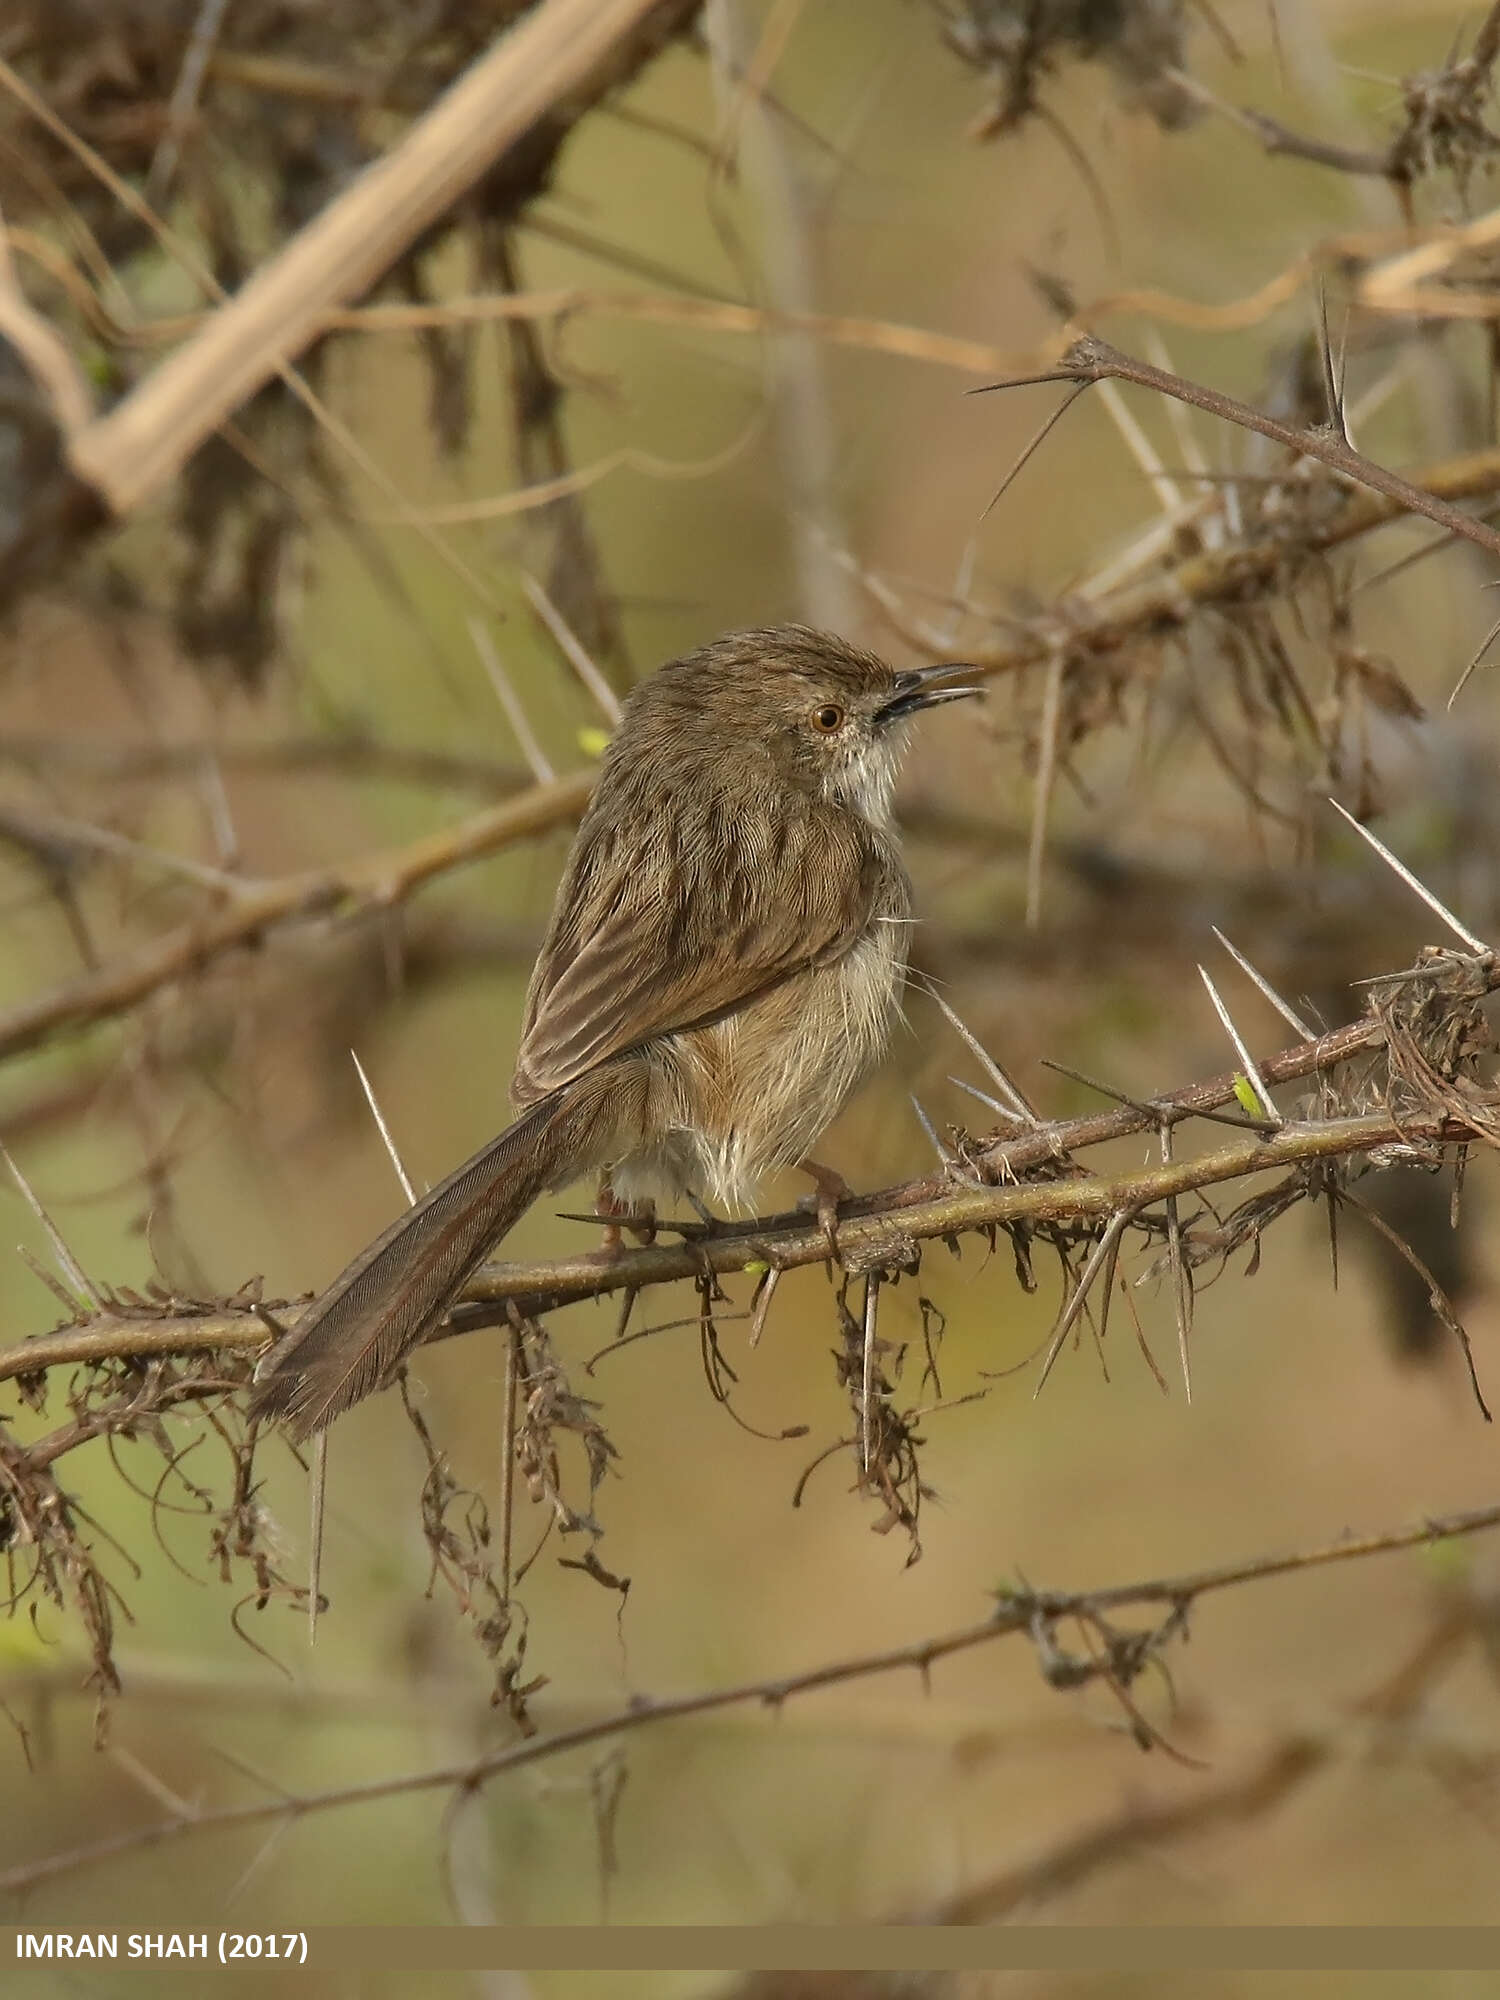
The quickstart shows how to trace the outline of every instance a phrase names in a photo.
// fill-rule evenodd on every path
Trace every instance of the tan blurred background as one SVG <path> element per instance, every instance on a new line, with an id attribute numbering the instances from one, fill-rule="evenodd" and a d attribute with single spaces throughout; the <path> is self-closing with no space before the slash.
<path id="1" fill-rule="evenodd" d="M 825 1922 L 930 1916 L 1098 1825 L 1221 1787 L 1304 1733 L 1337 1745 L 1323 1770 L 1285 1796 L 1113 1854 L 1019 1907 L 1025 1920 L 1069 1924 L 1491 1923 L 1500 1871 L 1496 1670 L 1470 1645 L 1436 1684 L 1414 1737 L 1393 1741 L 1357 1709 L 1420 1645 L 1454 1588 L 1497 1581 L 1482 1540 L 1451 1561 L 1393 1555 L 1210 1598 L 1140 1704 L 1191 1764 L 1136 1747 L 1106 1693 L 1050 1691 L 1021 1641 L 793 1701 L 665 1727 L 495 1783 L 446 1826 L 447 1794 L 423 1794 L 123 1855 L 34 1890 L 17 1918 L 34 1926 Z M 1163 1394 L 1117 1309 L 1102 1354 L 1072 1343 L 1039 1398 L 1030 1356 L 1057 1311 L 1055 1270 L 1032 1299 L 973 1241 L 888 1297 L 886 1330 L 919 1340 L 918 1289 L 944 1311 L 943 1392 L 989 1394 L 925 1418 L 920 1562 L 856 1492 L 847 1451 L 796 1482 L 849 1421 L 829 1355 L 837 1330 L 823 1273 L 788 1277 L 755 1352 L 726 1315 L 734 1415 L 710 1398 L 691 1324 L 582 1365 L 612 1339 L 614 1303 L 554 1315 L 551 1335 L 619 1453 L 596 1499 L 602 1564 L 631 1583 L 626 1602 L 545 1551 L 521 1588 L 544 1732 L 650 1697 L 785 1674 L 974 1622 L 1002 1582 L 1099 1587 L 1482 1505 L 1496 1496 L 1497 1448 L 1452 1353 L 1416 1332 L 1347 1221 L 1338 1289 L 1314 1212 L 1288 1216 L 1199 1299 L 1188 1406 L 1165 1286 L 1135 1291 Z M 559 242 L 549 221 L 727 297 L 745 290 L 985 341 L 1023 362 L 1055 326 L 1032 272 L 1084 297 L 1146 286 L 1209 302 L 1249 294 L 1321 236 L 1400 223 L 1386 184 L 1275 157 L 1218 116 L 1167 131 L 1100 62 L 1066 61 L 1042 90 L 1050 117 L 980 140 L 985 83 L 943 45 L 932 10 L 897 0 L 809 0 L 775 65 L 770 108 L 747 109 L 738 185 L 711 173 L 716 76 L 702 52 L 673 45 L 607 110 L 586 118 L 515 243 L 524 285 L 660 291 L 666 280 Z M 280 1297 L 324 1283 L 400 1199 L 347 1063 L 353 1041 L 413 1174 L 434 1179 L 499 1126 L 527 968 L 565 847 L 566 829 L 437 882 L 387 926 L 300 927 L 126 1021 L 9 1061 L 0 1077 L 0 1131 L 87 1269 L 108 1283 L 226 1294 L 257 1274 Z M 823 343 L 780 359 L 755 338 L 580 313 L 553 347 L 573 465 L 634 451 L 583 503 L 621 623 L 620 680 L 732 624 L 808 616 L 909 658 L 840 550 L 955 646 L 975 645 L 1094 573 L 1153 521 L 1158 502 L 1104 407 L 1085 398 L 988 513 L 985 507 L 1057 389 L 972 398 L 954 370 Z M 1212 942 L 1212 923 L 1332 1021 L 1356 1010 L 1348 983 L 1406 961 L 1435 927 L 1361 851 L 1252 809 L 1188 721 L 1185 684 L 1223 669 L 1211 645 L 1133 661 L 1140 688 L 1072 750 L 1054 801 L 1038 925 L 1022 926 L 1041 678 L 1018 676 L 926 729 L 907 778 L 925 967 L 1048 1116 L 1099 1101 L 1040 1064 L 1049 1056 L 1144 1095 L 1232 1062 L 1193 965 L 1210 962 L 1258 1051 L 1287 1037 Z M 0 1725 L 0 1866 L 15 1866 L 160 1816 L 168 1799 L 216 1806 L 461 1759 L 506 1739 L 480 1654 L 419 1533 L 420 1452 L 389 1395 L 343 1422 L 334 1438 L 319 1641 L 288 1603 L 237 1614 L 190 1512 L 149 1519 L 160 1454 L 92 1445 L 71 1468 L 130 1612 L 102 1750 L 73 1620 L 53 1606 L 0 1627 L 0 1695 L 32 1738 Z M 162 509 L 22 607 L 0 655 L 5 737 L 251 742 L 342 730 L 514 768 L 522 758 L 466 630 L 483 609 L 368 481 L 296 487 L 307 530 L 275 575 L 275 649 L 252 677 L 184 652 L 162 604 L 183 531 Z M 1496 910 L 1493 683 L 1480 673 L 1451 723 L 1442 702 L 1494 615 L 1476 552 L 1451 549 L 1355 596 L 1355 642 L 1390 660 L 1434 720 L 1371 722 L 1385 833 L 1482 928 Z M 203 781 L 133 782 L 5 765 L 0 793 L 210 861 L 227 813 L 242 870 L 268 877 L 407 838 L 474 808 L 482 789 L 247 768 L 224 760 L 222 812 Z M 1466 16 L 1447 5 L 1348 0 L 1272 10 L 1221 0 L 1241 62 L 1187 9 L 1190 70 L 1217 93 L 1350 144 L 1375 144 L 1394 116 L 1393 77 L 1440 64 Z M 542 475 L 517 463 L 501 332 L 475 337 L 472 421 L 454 453 L 434 443 L 428 363 L 410 335 L 347 337 L 323 356 L 322 392 L 415 507 L 454 510 Z M 902 1044 L 822 1149 L 862 1189 L 930 1170 L 912 1092 L 939 1128 L 988 1120 L 948 1079 L 985 1080 L 930 1000 L 914 993 Z M 546 524 L 500 515 L 443 528 L 506 603 L 491 632 L 542 746 L 559 771 L 583 765 L 602 719 L 525 606 L 518 572 L 547 562 Z M 1393 464 L 1488 442 L 1482 333 L 1456 328 L 1400 353 L 1349 349 L 1351 398 L 1396 373 L 1357 442 Z M 479 1333 L 422 1359 L 423 1413 L 462 1477 L 495 1500 L 501 1347 Z M 1309 288 L 1235 335 L 1160 327 L 1176 368 L 1269 405 L 1317 317 Z M 17 1001 L 78 969 L 66 913 L 24 856 L 5 859 L 0 1000 Z M 101 950 L 172 919 L 181 886 L 110 861 L 85 889 Z M 1500 1395 L 1485 1162 L 1474 1164 L 1461 1292 L 1482 1382 Z M 1132 395 L 1128 405 L 1168 467 L 1254 468 L 1246 438 Z M 304 1475 L 276 1448 L 260 1455 L 289 1570 L 306 1566 Z M 534 1975 L 536 1996 L 706 1994 L 707 1977 Z M 0 1263 L 5 1338 L 52 1325 L 55 1305 L 18 1259 Z M 144 253 L 128 269 L 142 311 L 179 310 L 184 283 Z M 561 1252 L 589 1233 L 551 1211 L 528 1217 L 509 1254 Z M 1144 1983 L 1017 1974 L 1006 1993 L 1133 1993 Z M 1329 680 L 1315 622 L 1282 611 L 1313 688 Z M 1309 796 L 1295 741 L 1264 767 L 1275 797 Z M 1359 553 L 1370 575 L 1425 538 L 1401 527 Z M 637 1326 L 695 1311 L 686 1287 L 638 1307 Z M 786 363 L 803 404 L 780 418 L 767 370 Z M 1154 353 L 1145 319 L 1103 322 L 1122 347 Z M 11 1237 L 47 1249 L 19 1199 L 3 1198 Z M 457 241 L 442 261 L 448 289 L 480 289 Z M 228 198 L 254 209 L 257 182 L 227 158 Z M 752 50 L 767 10 L 728 10 Z M 347 1984 L 362 1995 L 414 1990 L 396 1975 Z M 211 1438 L 184 1469 L 215 1477 Z M 1423 213 L 1457 209 L 1439 178 Z"/>

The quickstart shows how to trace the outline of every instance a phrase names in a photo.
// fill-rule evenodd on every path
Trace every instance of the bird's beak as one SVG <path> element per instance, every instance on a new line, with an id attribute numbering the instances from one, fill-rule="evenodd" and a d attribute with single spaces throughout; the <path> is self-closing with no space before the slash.
<path id="1" fill-rule="evenodd" d="M 978 669 L 966 662 L 949 662 L 901 672 L 896 676 L 893 695 L 876 713 L 876 720 L 883 726 L 905 719 L 924 709 L 949 701 L 982 695 L 983 687 L 967 682 L 953 684 L 955 676 L 977 673 Z"/>

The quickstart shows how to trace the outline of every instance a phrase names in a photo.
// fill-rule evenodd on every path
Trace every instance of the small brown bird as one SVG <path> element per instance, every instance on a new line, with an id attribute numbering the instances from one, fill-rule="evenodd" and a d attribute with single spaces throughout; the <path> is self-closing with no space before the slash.
<path id="1" fill-rule="evenodd" d="M 826 633 L 791 625 L 734 633 L 667 665 L 632 693 L 574 841 L 529 989 L 512 1093 L 517 1120 L 400 1217 L 349 1265 L 259 1366 L 251 1410 L 309 1435 L 376 1388 L 440 1319 L 470 1274 L 541 1193 L 600 1169 L 602 1215 L 646 1217 L 654 1200 L 691 1193 L 719 1206 L 742 1207 L 766 1172 L 800 1162 L 826 1190 L 838 1179 L 807 1160 L 808 1151 L 888 1043 L 905 974 L 912 899 L 893 820 L 893 788 L 909 719 L 924 708 L 979 693 L 952 664 L 902 672 Z"/>

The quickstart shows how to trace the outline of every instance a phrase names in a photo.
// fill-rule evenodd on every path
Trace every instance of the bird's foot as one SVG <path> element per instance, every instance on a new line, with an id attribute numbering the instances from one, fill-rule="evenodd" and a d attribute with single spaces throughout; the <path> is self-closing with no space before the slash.
<path id="1" fill-rule="evenodd" d="M 657 1222 L 654 1202 L 648 1200 L 634 1206 L 619 1199 L 606 1179 L 601 1185 L 595 1203 L 595 1213 L 604 1223 L 600 1248 L 597 1254 L 602 1261 L 613 1261 L 620 1256 L 624 1248 L 624 1237 L 627 1232 L 643 1245 L 648 1245 L 655 1241 Z"/>
<path id="2" fill-rule="evenodd" d="M 805 1158 L 798 1162 L 797 1170 L 814 1181 L 814 1191 L 800 1200 L 797 1207 L 814 1212 L 828 1248 L 829 1256 L 837 1262 L 839 1258 L 837 1234 L 839 1205 L 852 1197 L 853 1191 L 839 1171 L 809 1158 Z"/>

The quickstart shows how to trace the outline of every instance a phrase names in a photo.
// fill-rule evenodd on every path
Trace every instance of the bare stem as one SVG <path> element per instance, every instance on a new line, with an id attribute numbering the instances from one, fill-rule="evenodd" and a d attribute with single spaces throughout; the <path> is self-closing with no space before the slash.
<path id="1" fill-rule="evenodd" d="M 1019 1591 L 1003 1593 L 993 1615 L 970 1625 L 885 1651 L 832 1661 L 802 1673 L 657 1701 L 640 1699 L 606 1716 L 469 1760 L 251 1804 L 184 1813 L 0 1872 L 0 1893 L 17 1893 L 123 1855 L 202 1833 L 263 1824 L 435 1790 L 471 1792 L 495 1778 L 580 1748 L 643 1729 L 747 1705 L 779 1710 L 787 1701 L 818 1689 L 904 1669 L 925 1675 L 944 1658 L 1070 1618 L 1097 1621 L 1104 1612 L 1159 1603 L 1185 1608 L 1206 1594 L 1276 1577 L 1468 1536 L 1500 1526 L 1500 1504 L 1290 1553 L 1263 1555 L 1178 1576 L 1078 1593 Z"/>
<path id="2" fill-rule="evenodd" d="M 1274 1131 L 1251 1130 L 1210 1151 L 1121 1172 L 1028 1180 L 1024 1176 L 1120 1138 L 1168 1128 L 1236 1101 L 1237 1069 L 1157 1098 L 998 1135 L 968 1156 L 973 1179 L 934 1174 L 851 1200 L 840 1209 L 839 1251 L 853 1268 L 880 1269 L 883 1256 L 900 1265 L 908 1245 L 1016 1224 L 1106 1225 L 1206 1187 L 1420 1141 L 1457 1145 L 1485 1138 L 1496 1095 L 1472 1089 L 1463 1101 L 1289 1121 Z M 606 1293 L 769 1266 L 778 1271 L 825 1262 L 829 1252 L 822 1226 L 802 1210 L 719 1227 L 705 1236 L 626 1249 L 605 1266 L 588 1253 L 547 1261 L 486 1265 L 474 1276 L 437 1338 L 506 1320 L 513 1308 L 534 1315 Z M 0 1381 L 62 1365 L 128 1356 L 257 1351 L 269 1337 L 262 1309 L 247 1304 L 185 1309 L 175 1302 L 149 1314 L 115 1304 L 76 1325 L 0 1349 Z M 1382 1047 L 1386 1029 L 1369 1017 L 1269 1058 L 1258 1066 L 1266 1087 L 1320 1074 L 1355 1055 Z M 1478 979 L 1486 991 L 1500 986 L 1500 971 L 1485 962 Z M 301 1308 L 277 1305 L 277 1323 L 290 1328 Z M 1476 962 L 1456 957 L 1447 962 L 1474 969 Z"/>

